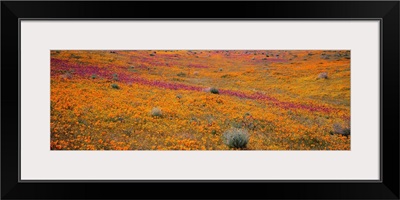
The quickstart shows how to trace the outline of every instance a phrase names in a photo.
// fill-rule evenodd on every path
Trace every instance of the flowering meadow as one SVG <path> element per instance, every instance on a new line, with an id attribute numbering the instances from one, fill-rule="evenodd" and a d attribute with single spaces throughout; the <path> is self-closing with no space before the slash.
<path id="1" fill-rule="evenodd" d="M 307 50 L 110 50 L 51 50 L 51 97 L 50 150 L 56 150 L 350 150 L 350 51 Z"/>

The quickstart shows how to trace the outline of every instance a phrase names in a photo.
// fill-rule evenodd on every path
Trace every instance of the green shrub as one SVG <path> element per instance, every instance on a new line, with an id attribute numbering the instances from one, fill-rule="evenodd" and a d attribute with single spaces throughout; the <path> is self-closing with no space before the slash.
<path id="1" fill-rule="evenodd" d="M 113 83 L 115 84 L 111 84 L 111 87 L 114 89 L 120 89 L 120 88 L 117 84 Z"/>
<path id="2" fill-rule="evenodd" d="M 97 77 L 97 75 L 96 74 L 92 74 L 91 77 L 91 79 L 96 79 Z"/>
<path id="3" fill-rule="evenodd" d="M 213 87 L 211 89 L 210 87 L 210 92 L 214 94 L 219 94 L 219 93 L 218 89 L 217 89 Z"/>
<path id="4" fill-rule="evenodd" d="M 223 141 L 228 147 L 233 148 L 237 148 L 241 149 L 246 148 L 247 145 L 249 141 L 249 135 L 247 131 L 248 130 L 236 128 L 232 128 L 232 129 L 226 131 L 223 135 Z"/>

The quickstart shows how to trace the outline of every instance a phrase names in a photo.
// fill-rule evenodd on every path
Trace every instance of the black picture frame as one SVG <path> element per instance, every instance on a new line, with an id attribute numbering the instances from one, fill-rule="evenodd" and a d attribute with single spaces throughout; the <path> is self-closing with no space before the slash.
<path id="1" fill-rule="evenodd" d="M 251 1 L 247 2 L 237 1 L 170 1 L 25 1 L 1 1 L 1 8 L 1 148 L 1 199 L 8 199 L 196 199 L 297 199 L 399 199 L 399 11 L 400 5 L 399 1 Z M 19 35 L 20 19 L 121 19 L 134 19 L 213 20 L 217 19 L 232 20 L 305 19 L 309 20 L 330 19 L 341 20 L 358 19 L 379 19 L 381 23 L 381 124 L 381 181 L 370 181 L 141 181 L 137 182 L 123 181 L 109 181 L 105 182 L 87 181 L 19 182 L 19 160 L 20 104 L 19 55 L 20 46 Z"/>

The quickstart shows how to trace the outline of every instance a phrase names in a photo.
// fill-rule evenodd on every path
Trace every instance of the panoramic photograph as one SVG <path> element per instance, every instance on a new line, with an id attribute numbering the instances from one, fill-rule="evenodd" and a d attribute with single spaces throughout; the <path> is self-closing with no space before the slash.
<path id="1" fill-rule="evenodd" d="M 50 50 L 50 149 L 55 151 L 66 150 L 207 150 L 227 151 L 286 150 L 350 150 L 351 139 L 350 130 L 350 100 L 351 52 L 347 50 L 227 50 L 221 49 L 199 50 Z"/>

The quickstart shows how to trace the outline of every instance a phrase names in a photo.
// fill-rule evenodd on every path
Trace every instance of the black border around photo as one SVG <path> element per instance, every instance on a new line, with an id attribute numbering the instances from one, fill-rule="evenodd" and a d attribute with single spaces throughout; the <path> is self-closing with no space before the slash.
<path id="1" fill-rule="evenodd" d="M 121 1 L 117 2 L 97 1 L 80 2 L 76 1 L 63 2 L 49 1 L 1 1 L 1 53 L 2 91 L 1 154 L 1 198 L 6 199 L 143 199 L 203 199 L 207 198 L 228 199 L 251 199 L 255 198 L 272 199 L 399 199 L 399 33 L 399 1 L 356 1 L 352 2 L 338 1 L 265 1 L 243 2 L 236 1 L 170 2 L 163 1 L 157 2 Z M 21 147 L 19 142 L 21 108 L 20 103 L 20 20 L 162 20 L 364 20 L 375 19 L 381 22 L 380 82 L 381 168 L 381 181 L 375 181 L 258 181 L 195 181 L 83 181 L 20 181 L 20 159 L 19 152 Z M 147 190 L 158 191 L 148 194 Z"/>

